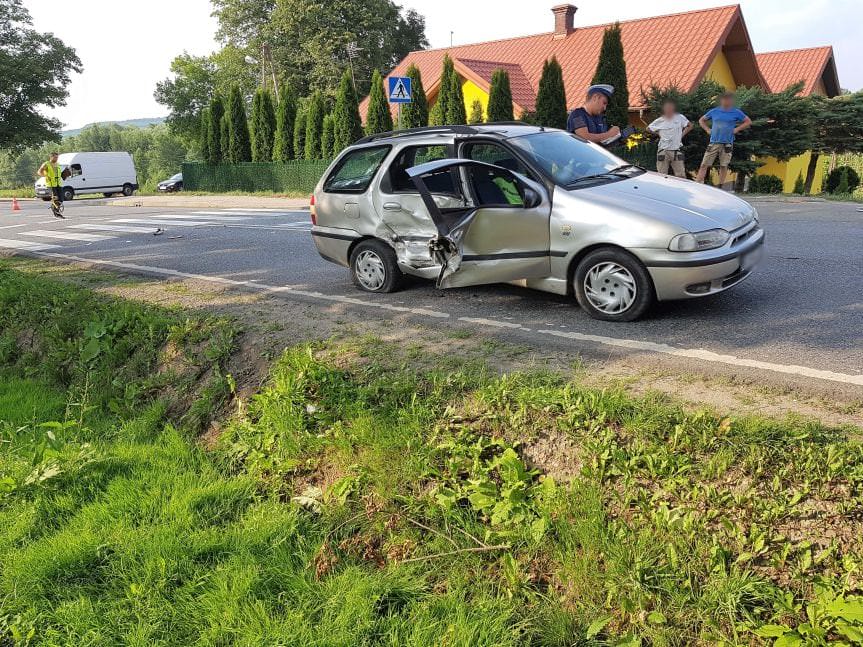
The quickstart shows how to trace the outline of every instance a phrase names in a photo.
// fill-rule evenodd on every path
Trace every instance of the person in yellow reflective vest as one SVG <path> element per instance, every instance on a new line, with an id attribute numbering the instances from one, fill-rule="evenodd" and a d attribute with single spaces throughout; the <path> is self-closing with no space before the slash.
<path id="1" fill-rule="evenodd" d="M 38 171 L 38 175 L 45 178 L 47 187 L 51 189 L 56 202 L 62 204 L 63 200 L 62 187 L 62 177 L 60 168 L 58 164 L 58 153 L 52 152 L 48 160 L 41 165 Z M 55 210 L 55 215 L 60 217 Z"/>

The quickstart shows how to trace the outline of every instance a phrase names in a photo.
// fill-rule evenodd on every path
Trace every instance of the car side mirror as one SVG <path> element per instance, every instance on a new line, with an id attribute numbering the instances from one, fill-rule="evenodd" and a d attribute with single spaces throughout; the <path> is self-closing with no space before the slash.
<path id="1" fill-rule="evenodd" d="M 526 185 L 523 190 L 524 196 L 523 200 L 524 202 L 524 208 L 529 209 L 536 208 L 542 204 L 542 197 L 536 190 Z"/>

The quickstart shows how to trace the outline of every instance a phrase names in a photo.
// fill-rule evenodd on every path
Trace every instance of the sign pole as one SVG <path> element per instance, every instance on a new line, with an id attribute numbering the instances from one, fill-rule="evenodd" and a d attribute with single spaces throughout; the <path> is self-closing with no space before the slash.
<path id="1" fill-rule="evenodd" d="M 397 107 L 397 130 L 401 130 L 402 128 L 402 104 L 398 102 Z"/>

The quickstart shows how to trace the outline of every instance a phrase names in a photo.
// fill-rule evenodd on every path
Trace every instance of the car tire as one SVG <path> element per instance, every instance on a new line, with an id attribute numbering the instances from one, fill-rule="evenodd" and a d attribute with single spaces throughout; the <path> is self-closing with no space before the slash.
<path id="1" fill-rule="evenodd" d="M 75 192 L 73 188 L 69 187 L 64 187 L 62 193 L 63 197 L 63 201 L 70 201 L 74 200 Z"/>
<path id="2" fill-rule="evenodd" d="M 134 191 L 134 189 L 131 184 L 125 184 L 122 189 L 122 193 L 125 197 L 129 197 L 133 195 Z"/>
<path id="3" fill-rule="evenodd" d="M 655 290 L 649 274 L 641 262 L 632 255 L 620 249 L 612 248 L 602 248 L 589 253 L 579 264 L 574 272 L 573 281 L 574 292 L 579 305 L 593 318 L 606 321 L 619 322 L 628 322 L 636 320 L 643 316 L 655 302 Z"/>
<path id="4" fill-rule="evenodd" d="M 350 257 L 350 266 L 352 281 L 360 289 L 368 292 L 383 293 L 389 293 L 398 290 L 403 283 L 404 276 L 398 266 L 396 257 L 392 248 L 384 242 L 372 239 L 361 242 L 355 246 Z"/>

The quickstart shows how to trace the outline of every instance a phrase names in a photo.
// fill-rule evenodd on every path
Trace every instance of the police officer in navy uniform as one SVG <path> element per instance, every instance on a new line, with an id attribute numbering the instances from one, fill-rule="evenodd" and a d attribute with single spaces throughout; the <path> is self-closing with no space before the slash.
<path id="1" fill-rule="evenodd" d="M 607 84 L 597 84 L 589 87 L 586 100 L 582 107 L 574 109 L 569 115 L 567 122 L 567 131 L 571 132 L 588 141 L 599 143 L 618 136 L 622 133 L 619 126 L 609 127 L 605 114 L 609 100 L 614 92 L 614 87 Z"/>

